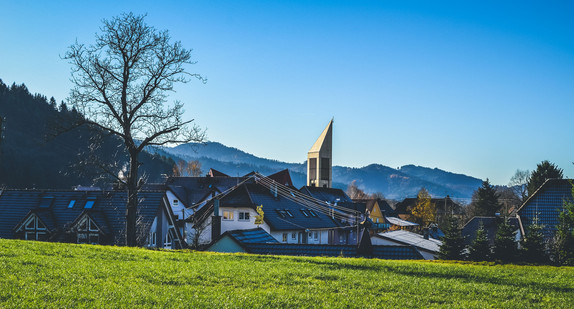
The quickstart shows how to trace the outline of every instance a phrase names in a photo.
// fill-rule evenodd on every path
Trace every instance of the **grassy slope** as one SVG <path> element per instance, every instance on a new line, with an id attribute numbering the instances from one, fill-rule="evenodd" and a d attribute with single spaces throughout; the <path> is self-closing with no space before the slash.
<path id="1" fill-rule="evenodd" d="M 143 249 L 0 240 L 0 307 L 153 307 L 238 307 L 247 308 L 288 307 L 442 307 L 446 306 L 471 308 L 498 307 L 541 307 L 566 308 L 574 304 L 574 268 L 519 266 L 494 266 L 416 261 L 398 261 L 334 258 L 285 257 L 189 252 L 152 251 Z"/>

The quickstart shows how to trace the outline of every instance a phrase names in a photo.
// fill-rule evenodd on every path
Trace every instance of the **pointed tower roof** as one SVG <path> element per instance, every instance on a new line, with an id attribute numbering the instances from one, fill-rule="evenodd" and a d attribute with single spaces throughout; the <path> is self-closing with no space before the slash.
<path id="1" fill-rule="evenodd" d="M 332 149 L 332 128 L 334 119 L 332 119 L 316 141 L 313 145 L 309 151 L 309 153 L 319 152 L 323 152 L 326 151 L 330 153 Z"/>

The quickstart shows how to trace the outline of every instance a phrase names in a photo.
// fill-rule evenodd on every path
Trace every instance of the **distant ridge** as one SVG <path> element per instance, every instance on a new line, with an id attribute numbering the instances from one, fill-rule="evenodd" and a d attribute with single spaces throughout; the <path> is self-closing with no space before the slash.
<path id="1" fill-rule="evenodd" d="M 401 200 L 406 197 L 414 197 L 422 187 L 426 188 L 433 197 L 441 197 L 449 195 L 453 198 L 467 201 L 471 199 L 473 192 L 483 183 L 480 179 L 461 174 L 456 174 L 439 169 L 408 165 L 396 169 L 379 164 L 373 164 L 360 168 L 355 168 L 339 166 L 333 166 L 333 187 L 344 189 L 354 180 L 359 187 L 369 193 L 380 192 L 387 198 Z M 199 160 L 205 172 L 210 168 L 216 169 L 232 176 L 243 175 L 253 171 L 257 171 L 263 174 L 271 174 L 284 169 L 289 169 L 295 186 L 300 187 L 306 184 L 306 162 L 300 163 L 288 163 L 270 159 L 262 158 L 233 147 L 229 147 L 217 142 L 208 142 L 204 144 L 193 143 L 180 145 L 173 148 L 164 148 L 154 150 L 160 154 L 170 157 L 174 160 Z"/>

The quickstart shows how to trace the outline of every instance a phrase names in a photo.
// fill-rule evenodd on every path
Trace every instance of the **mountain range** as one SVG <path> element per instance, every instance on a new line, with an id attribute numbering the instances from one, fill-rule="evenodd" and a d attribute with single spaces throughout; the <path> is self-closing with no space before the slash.
<path id="1" fill-rule="evenodd" d="M 406 197 L 415 197 L 421 188 L 426 188 L 433 197 L 443 197 L 447 195 L 453 198 L 468 202 L 471 198 L 474 191 L 482 185 L 482 180 L 470 176 L 448 172 L 437 168 L 430 168 L 411 165 L 406 165 L 396 169 L 379 164 L 373 164 L 360 168 L 355 168 L 340 166 L 333 166 L 333 187 L 346 189 L 351 182 L 355 181 L 358 187 L 368 193 L 382 193 L 386 198 L 400 200 Z M 150 150 L 177 161 L 182 160 L 187 161 L 198 160 L 205 172 L 212 168 L 232 176 L 243 175 L 253 171 L 257 171 L 265 175 L 271 174 L 284 169 L 289 169 L 294 185 L 298 187 L 306 185 L 306 162 L 300 163 L 290 163 L 258 157 L 236 148 L 226 146 L 216 142 L 209 142 L 202 144 L 194 143 L 181 145 L 171 148 L 165 148 Z"/>

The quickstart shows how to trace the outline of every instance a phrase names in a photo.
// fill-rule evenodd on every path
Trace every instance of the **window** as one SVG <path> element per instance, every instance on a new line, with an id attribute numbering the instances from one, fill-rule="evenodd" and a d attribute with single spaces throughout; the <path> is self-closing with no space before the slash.
<path id="1" fill-rule="evenodd" d="M 294 216 L 290 211 L 290 210 L 285 209 L 284 212 L 291 218 L 295 217 Z"/>
<path id="2" fill-rule="evenodd" d="M 250 219 L 250 213 L 248 212 L 239 212 L 238 220 L 241 221 L 249 221 Z"/>
<path id="3" fill-rule="evenodd" d="M 309 213 L 306 211 L 308 210 L 302 209 L 300 210 L 305 217 L 309 217 Z"/>
<path id="4" fill-rule="evenodd" d="M 330 159 L 328 158 L 321 158 L 321 162 L 320 173 L 321 171 L 320 179 L 323 180 L 329 180 L 330 174 Z"/>
<path id="5" fill-rule="evenodd" d="M 223 220 L 233 221 L 234 219 L 234 212 L 232 211 L 223 211 Z"/>
<path id="6" fill-rule="evenodd" d="M 318 232 L 314 232 L 314 239 L 317 241 L 319 238 L 319 233 Z"/>
<path id="7" fill-rule="evenodd" d="M 32 215 L 24 224 L 24 240 L 46 240 L 48 236 L 47 229 L 45 226 L 36 215 Z"/>
<path id="8" fill-rule="evenodd" d="M 284 210 L 279 209 L 275 209 L 275 210 L 280 217 L 282 218 L 286 218 L 287 214 L 288 213 Z"/>
<path id="9" fill-rule="evenodd" d="M 173 200 L 173 205 L 176 206 L 180 205 L 179 204 L 179 201 L 176 199 Z"/>
<path id="10" fill-rule="evenodd" d="M 150 247 L 155 247 L 156 245 L 156 239 L 157 235 L 156 232 L 151 232 L 149 237 L 150 237 L 149 241 L 148 242 Z"/>
<path id="11" fill-rule="evenodd" d="M 73 206 L 74 206 L 76 201 L 75 200 L 71 200 L 69 203 L 67 208 L 73 208 Z"/>
<path id="12" fill-rule="evenodd" d="M 291 235 L 293 240 L 296 240 L 297 239 L 297 235 L 294 231 Z"/>
<path id="13" fill-rule="evenodd" d="M 309 214 L 313 217 L 317 217 L 317 214 L 312 210 L 307 210 Z"/>
<path id="14" fill-rule="evenodd" d="M 164 244 L 163 244 L 165 249 L 172 249 L 173 235 L 172 236 L 173 230 L 173 228 L 169 228 L 167 233 L 164 238 Z"/>
<path id="15" fill-rule="evenodd" d="M 89 209 L 93 208 L 93 207 L 95 203 L 95 199 L 93 198 L 89 198 L 86 202 L 84 207 L 85 209 Z"/>
<path id="16" fill-rule="evenodd" d="M 282 237 L 283 235 L 282 240 L 283 242 L 287 242 L 288 238 L 288 233 L 283 233 Z"/>
<path id="17" fill-rule="evenodd" d="M 309 161 L 309 179 L 312 181 L 316 180 L 317 170 L 317 158 L 310 158 Z"/>
<path id="18" fill-rule="evenodd" d="M 88 216 L 84 216 L 78 224 L 77 233 L 77 243 L 80 244 L 84 243 L 93 244 L 99 244 L 100 230 L 92 219 Z"/>

